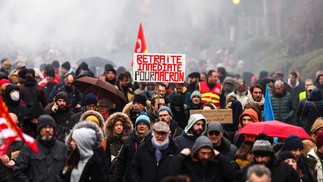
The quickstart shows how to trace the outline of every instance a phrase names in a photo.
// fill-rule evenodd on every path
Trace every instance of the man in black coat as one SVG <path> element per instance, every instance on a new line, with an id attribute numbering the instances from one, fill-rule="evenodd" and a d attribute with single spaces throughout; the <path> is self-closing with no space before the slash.
<path id="1" fill-rule="evenodd" d="M 125 142 L 123 145 L 117 158 L 116 166 L 113 172 L 112 179 L 112 181 L 117 182 L 123 181 L 122 180 L 124 175 L 126 181 L 131 181 L 130 173 L 129 173 L 132 160 L 140 145 L 144 142 L 149 138 L 151 138 L 150 123 L 149 118 L 147 117 L 139 117 L 136 119 L 134 131 L 130 133 L 129 137 Z"/>
<path id="2" fill-rule="evenodd" d="M 68 95 L 65 91 L 60 91 L 55 95 L 54 102 L 49 104 L 48 105 L 46 109 L 47 113 L 53 117 L 56 123 L 58 135 L 58 139 L 64 143 L 65 139 L 66 135 L 70 132 L 71 128 L 69 127 L 69 123 L 70 117 L 74 114 L 71 110 L 70 105 L 70 99 Z"/>
<path id="3" fill-rule="evenodd" d="M 235 159 L 235 154 L 238 149 L 237 148 L 237 147 L 232 144 L 231 144 L 230 140 L 226 139 L 224 136 L 224 131 L 221 124 L 219 122 L 215 121 L 208 124 L 207 132 L 207 136 L 210 140 L 212 142 L 213 148 L 220 152 L 222 154 L 228 156 L 233 162 Z"/>
<path id="4" fill-rule="evenodd" d="M 223 155 L 216 150 L 214 150 L 211 141 L 205 136 L 200 136 L 196 141 L 193 146 L 191 150 L 187 148 L 183 149 L 179 154 L 174 157 L 169 170 L 171 175 L 175 175 L 182 174 L 190 176 L 191 181 L 194 182 L 202 181 L 209 182 L 233 181 L 238 177 L 239 171 L 227 156 Z"/>
<path id="5" fill-rule="evenodd" d="M 177 147 L 169 136 L 170 127 L 164 122 L 156 122 L 153 126 L 153 136 L 150 138 L 138 148 L 138 150 L 133 159 L 130 169 L 130 179 L 135 182 L 144 181 L 161 181 L 164 177 L 168 175 L 167 173 L 170 167 L 170 163 L 173 157 L 179 152 Z"/>
<path id="6" fill-rule="evenodd" d="M 251 162 L 241 170 L 241 177 L 240 181 L 245 182 L 247 177 L 247 172 L 250 167 L 256 164 L 264 165 L 269 169 L 271 173 L 271 177 L 272 181 L 277 182 L 287 182 L 296 181 L 294 182 L 300 181 L 300 178 L 297 172 L 290 166 L 286 163 L 277 159 L 274 155 L 273 147 L 268 140 L 256 140 L 254 144 L 252 149 L 254 156 L 254 160 Z"/>
<path id="7" fill-rule="evenodd" d="M 36 142 L 38 149 L 38 153 L 33 153 L 31 149 L 26 145 L 24 145 L 16 161 L 16 165 L 13 169 L 13 174 L 17 182 L 18 181 L 42 181 L 51 182 L 62 181 L 60 175 L 63 169 L 65 161 L 67 157 L 67 149 L 64 143 L 57 140 L 54 136 L 56 125 L 54 120 L 51 116 L 46 114 L 40 116 L 38 121 L 37 130 L 39 134 L 36 140 Z"/>

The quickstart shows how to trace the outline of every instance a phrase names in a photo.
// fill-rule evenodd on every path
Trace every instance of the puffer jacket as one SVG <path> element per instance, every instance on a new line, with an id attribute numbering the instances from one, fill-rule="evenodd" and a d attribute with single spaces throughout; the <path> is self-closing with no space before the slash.
<path id="1" fill-rule="evenodd" d="M 118 153 L 121 148 L 122 144 L 127 140 L 130 133 L 133 129 L 133 126 L 131 121 L 127 115 L 123 113 L 119 112 L 113 113 L 115 114 L 110 115 L 106 122 L 104 126 L 104 132 L 107 138 L 107 140 L 109 145 L 110 146 L 106 148 L 109 150 L 109 148 L 111 152 L 110 154 L 114 156 L 117 156 Z M 117 121 L 121 121 L 123 125 L 123 131 L 121 135 L 118 135 L 113 132 L 113 130 L 114 126 Z"/>
<path id="2" fill-rule="evenodd" d="M 286 123 L 293 124 L 297 124 L 292 121 L 295 112 L 295 108 L 293 104 L 291 94 L 289 93 L 285 90 L 283 94 L 281 95 L 279 95 L 274 92 L 271 96 L 271 101 L 275 119 Z"/>
<path id="3" fill-rule="evenodd" d="M 320 90 L 316 88 L 317 89 L 313 89 L 309 97 L 304 106 L 303 112 L 303 116 L 306 117 L 305 129 L 308 133 L 309 132 L 315 120 L 319 117 L 323 117 L 323 101 L 321 95 Z"/>

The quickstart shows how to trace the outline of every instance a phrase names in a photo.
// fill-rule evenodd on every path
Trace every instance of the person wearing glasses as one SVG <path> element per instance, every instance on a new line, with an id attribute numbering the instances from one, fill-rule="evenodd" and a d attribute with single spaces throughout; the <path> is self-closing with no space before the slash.
<path id="1" fill-rule="evenodd" d="M 218 151 L 222 154 L 227 156 L 231 159 L 229 160 L 234 160 L 236 151 L 238 150 L 237 147 L 232 144 L 231 143 L 229 140 L 224 137 L 224 131 L 221 124 L 219 122 L 215 121 L 208 124 L 207 131 L 206 133 L 208 138 L 209 138 L 212 143 L 214 149 Z"/>

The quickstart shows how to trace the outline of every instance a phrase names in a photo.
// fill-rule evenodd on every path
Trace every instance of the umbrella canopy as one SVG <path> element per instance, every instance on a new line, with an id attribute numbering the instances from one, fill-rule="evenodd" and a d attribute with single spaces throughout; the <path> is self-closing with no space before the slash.
<path id="1" fill-rule="evenodd" d="M 254 123 L 249 123 L 237 132 L 237 134 L 245 134 L 258 136 L 261 132 L 269 136 L 274 137 L 283 138 L 283 139 L 292 134 L 296 135 L 302 139 L 307 139 L 311 140 L 311 138 L 307 133 L 302 127 L 300 127 L 288 124 L 275 120 L 271 121 L 262 122 Z"/>
<path id="2" fill-rule="evenodd" d="M 122 104 L 126 102 L 126 99 L 123 93 L 120 91 L 113 85 L 105 81 L 95 78 L 86 76 L 76 79 L 73 84 L 77 89 L 78 89 L 84 94 L 94 93 L 99 99 L 107 98 L 111 100 L 111 102 L 115 103 L 116 104 Z"/>
<path id="3" fill-rule="evenodd" d="M 104 58 L 98 57 L 87 57 L 89 58 L 84 58 L 78 61 L 77 63 L 80 64 L 82 62 L 86 62 L 89 66 L 98 67 L 104 67 L 106 63 L 107 64 L 111 64 L 114 68 L 115 66 L 115 64 L 110 60 Z"/>

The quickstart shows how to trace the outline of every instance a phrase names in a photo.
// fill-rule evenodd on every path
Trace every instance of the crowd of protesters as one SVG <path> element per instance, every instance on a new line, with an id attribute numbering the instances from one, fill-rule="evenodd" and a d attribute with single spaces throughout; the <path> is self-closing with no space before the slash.
<path id="1" fill-rule="evenodd" d="M 74 71 L 69 62 L 60 63 L 56 60 L 40 68 L 29 68 L 22 63 L 14 64 L 10 59 L 2 59 L 0 74 L 1 97 L 7 106 L 11 116 L 23 132 L 35 138 L 39 152 L 35 153 L 20 141 L 14 141 L 7 154 L 1 156 L 0 169 L 0 181 L 97 181 L 113 181 L 117 182 L 128 181 L 256 181 L 323 181 L 323 70 L 318 70 L 314 78 L 303 78 L 295 71 L 290 72 L 287 79 L 281 71 L 270 73 L 262 70 L 259 75 L 237 74 L 229 74 L 223 66 L 212 69 L 189 73 L 185 83 L 175 83 L 133 82 L 131 72 L 121 68 L 117 71 L 111 64 L 105 64 L 103 73 L 96 78 L 107 82 L 123 93 L 126 100 L 123 104 L 113 103 L 109 97 L 99 99 L 95 93 L 83 94 L 73 83 L 76 79 L 87 76 L 96 77 L 87 63 L 82 61 Z M 276 143 L 271 138 L 263 134 L 256 136 L 236 134 L 240 129 L 252 122 L 264 122 L 264 94 L 268 84 L 275 119 L 286 123 L 303 127 L 313 140 L 303 140 L 294 134 Z M 232 124 L 222 124 L 217 121 L 209 121 L 201 114 L 190 114 L 190 110 L 211 110 L 214 109 L 232 109 Z"/>

